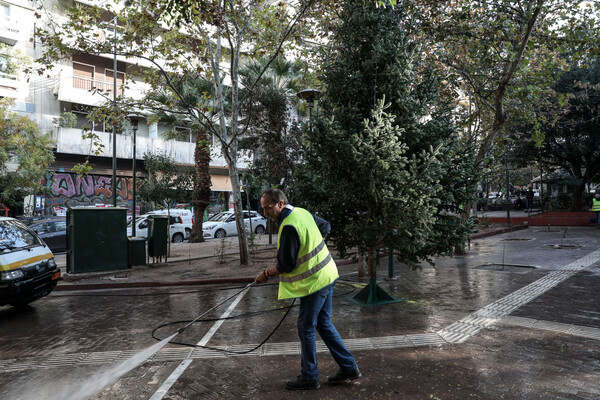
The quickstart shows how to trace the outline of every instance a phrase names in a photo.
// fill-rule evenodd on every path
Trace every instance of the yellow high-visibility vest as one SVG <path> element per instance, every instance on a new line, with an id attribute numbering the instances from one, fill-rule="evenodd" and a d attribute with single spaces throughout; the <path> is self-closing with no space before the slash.
<path id="1" fill-rule="evenodd" d="M 282 229 L 286 226 L 293 226 L 296 230 L 300 239 L 300 245 L 295 268 L 289 273 L 280 274 L 280 279 L 278 297 L 280 299 L 303 297 L 315 292 L 331 284 L 339 277 L 337 267 L 311 214 L 303 209 L 295 207 L 283 221 L 279 228 L 277 246 L 278 251 L 279 249 Z"/>
<path id="2" fill-rule="evenodd" d="M 593 200 L 592 211 L 600 211 L 600 200 L 599 200 L 595 198 Z"/>

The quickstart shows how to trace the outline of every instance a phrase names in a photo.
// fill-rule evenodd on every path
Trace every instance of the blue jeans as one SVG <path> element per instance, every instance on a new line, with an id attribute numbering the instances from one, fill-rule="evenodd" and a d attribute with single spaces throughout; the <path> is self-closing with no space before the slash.
<path id="1" fill-rule="evenodd" d="M 332 295 L 335 284 L 335 282 L 316 292 L 304 297 L 300 298 L 300 306 L 297 324 L 298 328 L 298 333 L 301 343 L 301 371 L 305 379 L 312 380 L 319 380 L 316 351 L 316 339 L 315 330 L 318 332 L 321 338 L 328 348 L 334 359 L 342 370 L 351 370 L 357 368 L 356 362 L 353 356 L 347 349 L 333 324 L 330 319 L 332 307 Z"/>

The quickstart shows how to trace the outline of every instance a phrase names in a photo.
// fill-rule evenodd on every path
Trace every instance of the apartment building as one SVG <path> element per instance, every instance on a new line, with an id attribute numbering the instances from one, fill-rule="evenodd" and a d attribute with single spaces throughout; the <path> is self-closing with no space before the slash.
<path id="1" fill-rule="evenodd" d="M 148 88 L 138 77 L 126 75 L 139 68 L 146 68 L 151 66 L 120 56 L 106 55 L 77 54 L 69 60 L 60 62 L 48 75 L 32 75 L 28 83 L 25 77 L 5 76 L 1 73 L 3 57 L 0 57 L 0 97 L 12 97 L 15 101 L 15 111 L 28 116 L 40 125 L 42 132 L 51 134 L 54 142 L 55 162 L 50 168 L 46 184 L 50 190 L 49 194 L 34 196 L 27 200 L 26 210 L 33 211 L 43 215 L 54 215 L 62 213 L 69 207 L 88 205 L 111 205 L 115 195 L 117 205 L 132 208 L 133 131 L 127 123 L 113 144 L 112 128 L 101 121 L 93 121 L 91 128 L 104 145 L 100 155 L 91 155 L 92 145 L 91 140 L 82 138 L 82 128 L 90 123 L 86 117 L 91 109 L 106 101 L 106 92 L 111 97 L 114 84 L 114 65 L 116 57 L 117 94 L 140 99 Z M 43 11 L 35 8 L 41 3 L 28 0 L 0 1 L 0 42 L 20 50 L 33 59 L 41 57 L 43 49 L 40 42 L 34 36 L 34 29 L 48 16 L 59 19 L 64 17 L 68 9 L 77 3 L 90 5 L 93 1 L 65 0 L 43 1 Z M 183 165 L 194 165 L 194 139 L 190 134 L 186 141 L 165 140 L 163 134 L 165 130 L 161 125 L 148 123 L 142 112 L 136 135 L 136 176 L 144 176 L 143 159 L 145 153 L 162 154 Z M 217 143 L 213 143 L 211 167 L 213 202 L 209 208 L 211 212 L 229 208 L 231 187 L 225 161 L 221 155 Z M 91 173 L 81 180 L 70 169 L 88 158 L 92 167 Z M 78 118 L 75 126 L 57 126 L 57 118 L 64 112 L 74 113 Z M 116 194 L 112 191 L 113 161 L 113 150 L 116 146 Z M 99 38 L 114 34 L 114 27 L 109 24 L 107 29 L 96 32 Z M 242 169 L 250 161 L 247 155 L 239 165 Z M 93 87 L 103 91 L 104 95 L 93 91 Z M 123 84 L 127 77 L 129 82 L 126 88 Z M 38 19 L 36 14 L 46 14 Z"/>

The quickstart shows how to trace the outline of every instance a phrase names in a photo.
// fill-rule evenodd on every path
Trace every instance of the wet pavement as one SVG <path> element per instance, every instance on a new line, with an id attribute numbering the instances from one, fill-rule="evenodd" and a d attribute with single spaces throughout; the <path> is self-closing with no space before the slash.
<path id="1" fill-rule="evenodd" d="M 473 240 L 466 255 L 436 259 L 436 269 L 426 265 L 415 271 L 396 264 L 394 282 L 382 279 L 389 273 L 385 256 L 378 271 L 378 285 L 404 302 L 364 308 L 349 300 L 367 281 L 358 277 L 356 263 L 339 262 L 340 277 L 334 293 L 333 321 L 358 362 L 364 377 L 354 382 L 335 386 L 326 384 L 326 375 L 335 373 L 337 368 L 327 350 L 320 346 L 321 389 L 308 393 L 287 391 L 282 384 L 299 373 L 299 347 L 296 332 L 296 306 L 277 328 L 291 302 L 276 300 L 276 285 L 268 284 L 242 290 L 255 271 L 250 270 L 203 274 L 189 265 L 213 262 L 216 241 L 199 247 L 185 244 L 172 249 L 174 256 L 168 266 L 128 270 L 126 274 L 88 275 L 61 282 L 61 288 L 22 311 L 0 306 L 0 399 L 61 399 L 81 386 L 94 386 L 103 372 L 158 342 L 151 336 L 156 327 L 155 336 L 161 339 L 169 336 L 193 319 L 229 297 L 233 298 L 178 335 L 174 340 L 191 344 L 201 343 L 216 349 L 194 348 L 171 343 L 90 398 L 95 399 L 295 399 L 304 398 L 333 399 L 600 399 L 600 230 L 592 228 L 547 229 L 531 228 Z M 261 244 L 263 253 L 274 251 L 263 236 Z M 249 354 L 234 354 L 254 349 L 271 334 L 266 343 Z M 237 251 L 232 237 L 230 251 Z M 217 321 L 228 312 L 226 320 Z"/>

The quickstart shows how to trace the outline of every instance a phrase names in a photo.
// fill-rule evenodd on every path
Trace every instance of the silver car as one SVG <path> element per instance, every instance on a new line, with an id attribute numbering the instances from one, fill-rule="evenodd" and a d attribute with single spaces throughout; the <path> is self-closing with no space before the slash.
<path id="1" fill-rule="evenodd" d="M 237 236 L 237 229 L 235 221 L 235 217 L 233 212 L 224 212 L 214 215 L 202 224 L 204 238 L 222 238 L 226 236 Z M 257 234 L 263 234 L 266 229 L 266 219 L 256 212 L 254 211 L 243 211 L 244 222 L 247 231 L 250 231 L 250 221 L 251 219 L 252 230 Z"/>

